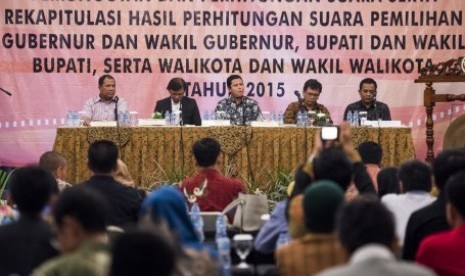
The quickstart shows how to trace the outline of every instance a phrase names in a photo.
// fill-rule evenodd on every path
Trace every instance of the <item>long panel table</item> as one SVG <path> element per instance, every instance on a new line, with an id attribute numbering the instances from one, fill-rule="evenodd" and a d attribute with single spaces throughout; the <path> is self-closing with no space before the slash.
<path id="1" fill-rule="evenodd" d="M 312 150 L 316 127 L 268 127 L 232 126 L 230 127 L 125 127 L 117 129 L 113 127 L 82 127 L 70 128 L 66 127 L 58 128 L 54 146 L 54 150 L 65 155 L 68 162 L 68 181 L 72 183 L 79 183 L 90 177 L 90 172 L 87 167 L 87 151 L 90 143 L 102 139 L 112 140 L 117 144 L 120 150 L 120 158 L 127 164 L 133 178 L 140 187 L 145 188 L 159 185 L 164 182 L 176 180 L 194 173 L 196 168 L 192 152 L 192 144 L 201 137 L 212 137 L 218 140 L 222 147 L 222 159 L 223 173 L 235 175 L 248 183 L 249 188 L 262 187 L 269 185 L 276 172 L 292 173 L 297 166 L 302 163 Z M 357 145 L 365 141 L 374 141 L 379 143 L 383 150 L 383 167 L 398 165 L 404 161 L 415 157 L 415 153 L 410 128 L 401 127 L 394 128 L 353 127 L 353 143 Z"/>

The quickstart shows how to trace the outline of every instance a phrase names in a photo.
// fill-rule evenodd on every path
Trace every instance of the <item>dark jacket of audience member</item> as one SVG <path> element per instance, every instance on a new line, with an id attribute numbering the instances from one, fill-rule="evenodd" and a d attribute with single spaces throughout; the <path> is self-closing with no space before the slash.
<path id="1" fill-rule="evenodd" d="M 17 169 L 12 176 L 10 183 L 11 196 L 20 213 L 20 220 L 0 227 L 0 275 L 30 275 L 33 269 L 47 260 L 57 255 L 58 251 L 52 246 L 52 230 L 50 225 L 41 219 L 41 212 L 49 200 L 53 190 L 58 190 L 57 184 L 55 178 L 48 172 L 40 168 L 31 166 Z"/>

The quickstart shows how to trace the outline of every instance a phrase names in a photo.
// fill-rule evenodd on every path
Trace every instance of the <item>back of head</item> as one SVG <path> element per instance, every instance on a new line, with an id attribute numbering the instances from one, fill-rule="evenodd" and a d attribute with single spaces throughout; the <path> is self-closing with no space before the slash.
<path id="1" fill-rule="evenodd" d="M 442 191 L 449 177 L 465 168 L 465 149 L 447 149 L 438 154 L 433 163 L 433 171 L 435 179 L 435 183 L 438 189 Z"/>
<path id="2" fill-rule="evenodd" d="M 322 91 L 322 85 L 318 80 L 314 79 L 310 79 L 305 82 L 303 87 L 303 91 L 305 91 L 310 88 L 310 89 L 318 91 L 320 94 Z"/>
<path id="3" fill-rule="evenodd" d="M 231 88 L 232 82 L 232 81 L 236 79 L 240 79 L 242 80 L 241 76 L 237 75 L 232 75 L 228 77 L 226 83 L 227 83 L 227 87 L 230 88 Z"/>
<path id="4" fill-rule="evenodd" d="M 178 91 L 182 89 L 184 92 L 187 88 L 186 83 L 182 78 L 174 78 L 170 80 L 167 86 L 167 89 L 171 91 Z"/>
<path id="5" fill-rule="evenodd" d="M 88 165 L 91 170 L 95 173 L 111 173 L 116 169 L 118 156 L 118 150 L 116 145 L 114 142 L 106 140 L 100 140 L 91 144 L 88 151 Z"/>
<path id="6" fill-rule="evenodd" d="M 221 150 L 220 144 L 215 139 L 207 137 L 208 138 L 203 138 L 195 142 L 193 146 L 193 153 L 198 165 L 201 167 L 208 167 L 216 164 L 216 162 Z"/>
<path id="7" fill-rule="evenodd" d="M 465 167 L 462 171 L 456 174 L 449 178 L 445 187 L 445 192 L 447 201 L 454 207 L 460 216 L 462 220 L 465 220 Z"/>
<path id="8" fill-rule="evenodd" d="M 10 188 L 11 196 L 13 200 L 22 214 L 36 215 L 39 214 L 48 202 L 52 193 L 58 189 L 56 180 L 51 173 L 41 168 L 34 166 L 25 166 L 27 167 L 20 168 L 14 171 L 10 181 Z"/>
<path id="9" fill-rule="evenodd" d="M 303 202 L 305 222 L 308 231 L 315 233 L 329 233 L 334 231 L 334 223 L 336 212 L 341 203 L 344 201 L 344 193 L 338 185 L 332 181 L 328 180 L 321 180 L 315 182 L 305 190 Z"/>
<path id="10" fill-rule="evenodd" d="M 175 250 L 161 237 L 148 232 L 136 231 L 122 234 L 116 241 L 112 249 L 112 262 L 110 272 L 110 276 L 125 276 L 136 275 L 141 276 L 150 275 L 171 276 L 175 268 Z"/>
<path id="11" fill-rule="evenodd" d="M 359 197 L 344 204 L 337 214 L 336 227 L 340 241 L 344 248 L 351 254 L 359 248 L 365 245 L 372 243 L 380 244 L 390 248 L 395 238 L 395 225 L 393 215 L 389 212 L 385 206 L 375 199 Z"/>
<path id="12" fill-rule="evenodd" d="M 399 168 L 399 180 L 402 182 L 403 192 L 414 191 L 421 191 L 430 192 L 432 187 L 432 170 L 430 166 L 424 162 L 417 160 L 411 160 L 403 163 Z"/>
<path id="13" fill-rule="evenodd" d="M 45 170 L 46 170 L 53 174 L 55 173 L 57 169 L 61 167 L 65 167 L 67 162 L 66 161 L 65 157 L 61 154 L 57 152 L 53 151 L 47 151 L 41 155 L 39 162 L 39 166 Z"/>
<path id="14" fill-rule="evenodd" d="M 325 179 L 334 181 L 337 184 L 345 191 L 346 191 L 351 182 L 352 176 L 352 165 L 345 153 L 340 148 L 336 147 L 331 147 L 321 151 L 321 152 L 313 161 L 314 174 L 315 180 L 321 180 Z"/>
<path id="15" fill-rule="evenodd" d="M 382 149 L 379 144 L 376 143 L 371 141 L 361 143 L 357 148 L 357 152 L 358 151 L 361 157 L 364 164 L 374 164 L 378 165 L 381 163 L 382 157 Z"/>
<path id="16" fill-rule="evenodd" d="M 105 233 L 106 229 L 106 221 L 105 221 L 108 209 L 107 200 L 97 192 L 85 187 L 79 186 L 74 186 L 63 191 L 59 196 L 55 204 L 54 213 L 54 217 L 56 225 L 61 228 L 66 217 L 71 217 L 77 221 L 85 232 L 93 234 L 96 233 Z"/>
<path id="17" fill-rule="evenodd" d="M 393 193 L 395 194 L 399 194 L 400 192 L 400 188 L 398 176 L 398 168 L 396 167 L 388 167 L 380 170 L 377 176 L 378 190 L 378 194 L 379 198 L 387 194 Z"/>
<path id="18" fill-rule="evenodd" d="M 363 84 L 374 84 L 375 88 L 376 91 L 377 87 L 377 84 L 375 80 L 371 78 L 366 78 L 362 80 L 359 85 L 359 90 L 362 90 Z"/>

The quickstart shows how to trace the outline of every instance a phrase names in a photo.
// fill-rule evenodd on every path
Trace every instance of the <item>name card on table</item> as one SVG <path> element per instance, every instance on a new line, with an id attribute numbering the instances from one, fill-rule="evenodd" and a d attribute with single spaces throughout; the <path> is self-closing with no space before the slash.
<path id="1" fill-rule="evenodd" d="M 165 119 L 139 119 L 138 122 L 138 126 L 165 126 L 166 122 Z"/>
<path id="2" fill-rule="evenodd" d="M 363 120 L 362 123 L 363 126 L 382 127 L 402 127 L 402 124 L 400 120 L 383 121 L 383 120 L 376 121 L 376 120 L 371 121 L 369 120 Z"/>
<path id="3" fill-rule="evenodd" d="M 90 124 L 91 127 L 116 127 L 117 125 L 116 121 L 91 121 Z"/>
<path id="4" fill-rule="evenodd" d="M 230 120 L 202 120 L 202 126 L 230 126 Z"/>
<path id="5" fill-rule="evenodd" d="M 279 125 L 278 121 L 252 121 L 251 124 L 251 126 L 256 127 L 279 127 Z"/>

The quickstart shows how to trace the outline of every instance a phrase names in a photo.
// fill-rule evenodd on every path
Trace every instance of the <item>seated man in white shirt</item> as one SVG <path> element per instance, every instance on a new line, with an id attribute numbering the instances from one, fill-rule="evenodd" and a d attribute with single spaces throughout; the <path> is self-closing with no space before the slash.
<path id="1" fill-rule="evenodd" d="M 116 85 L 115 80 L 112 76 L 107 74 L 100 77 L 98 81 L 99 95 L 91 98 L 86 101 L 83 108 L 83 123 L 85 126 L 89 126 L 91 121 L 113 121 L 117 120 L 117 114 L 127 112 L 127 104 L 125 100 L 115 95 L 116 93 Z"/>
<path id="2" fill-rule="evenodd" d="M 435 199 L 430 193 L 432 186 L 432 170 L 428 164 L 418 160 L 411 160 L 402 164 L 399 169 L 399 176 L 401 191 L 405 194 L 388 194 L 382 197 L 381 201 L 394 215 L 396 222 L 396 233 L 399 239 L 399 243 L 402 247 L 404 239 L 407 223 L 410 216 L 413 212 L 433 202 Z"/>

